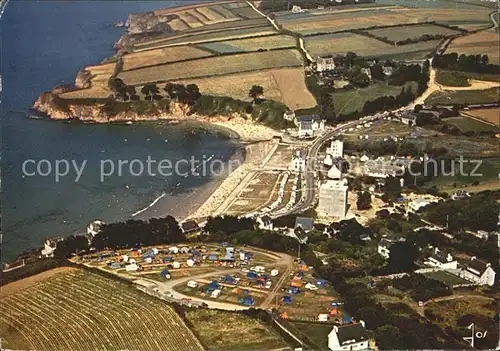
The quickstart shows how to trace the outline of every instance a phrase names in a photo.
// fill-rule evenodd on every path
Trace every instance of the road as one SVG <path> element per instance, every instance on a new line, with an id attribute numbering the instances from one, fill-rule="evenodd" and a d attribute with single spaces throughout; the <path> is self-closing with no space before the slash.
<path id="1" fill-rule="evenodd" d="M 268 16 L 262 12 L 250 1 L 246 1 L 246 3 L 258 13 L 262 16 L 266 18 L 277 31 L 280 31 L 280 29 L 278 25 L 276 24 L 275 20 L 272 19 Z"/>

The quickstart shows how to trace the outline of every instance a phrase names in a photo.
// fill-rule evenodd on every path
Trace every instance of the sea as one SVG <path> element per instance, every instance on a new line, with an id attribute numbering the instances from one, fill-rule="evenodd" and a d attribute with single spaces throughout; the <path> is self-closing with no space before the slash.
<path id="1" fill-rule="evenodd" d="M 132 125 L 111 125 L 75 124 L 31 118 L 34 114 L 30 109 L 37 96 L 57 85 L 73 83 L 78 71 L 86 66 L 100 63 L 105 58 L 114 55 L 113 45 L 125 29 L 113 27 L 113 23 L 126 20 L 127 14 L 183 5 L 189 1 L 29 1 L 11 0 L 0 21 L 2 91 L 1 96 L 1 186 L 2 262 L 13 259 L 18 252 L 41 246 L 47 237 L 64 236 L 85 232 L 88 222 L 98 219 L 108 222 L 165 216 L 170 213 L 180 220 L 209 197 L 213 189 L 223 176 L 214 176 L 232 158 L 244 159 L 241 145 L 224 134 L 192 124 L 173 125 L 163 122 L 136 123 Z M 178 165 L 179 174 L 170 175 L 164 167 L 161 174 L 155 170 L 161 160 L 166 167 Z M 214 161 L 219 161 L 205 172 L 188 171 Z M 58 166 L 62 176 L 56 178 L 55 170 Z M 77 170 L 85 163 L 80 179 Z M 111 176 L 102 178 L 101 168 Z M 66 174 L 65 159 L 71 166 Z M 183 159 L 196 162 L 185 165 Z M 120 160 L 122 165 L 120 175 L 118 167 Z M 148 159 L 151 169 L 147 171 Z M 141 174 L 141 163 L 145 168 Z"/>

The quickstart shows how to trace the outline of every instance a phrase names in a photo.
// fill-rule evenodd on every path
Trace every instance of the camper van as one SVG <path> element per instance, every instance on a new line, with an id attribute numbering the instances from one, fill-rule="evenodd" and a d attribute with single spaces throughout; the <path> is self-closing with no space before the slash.
<path id="1" fill-rule="evenodd" d="M 187 286 L 191 288 L 196 288 L 198 285 L 197 281 L 191 280 L 187 282 Z"/>

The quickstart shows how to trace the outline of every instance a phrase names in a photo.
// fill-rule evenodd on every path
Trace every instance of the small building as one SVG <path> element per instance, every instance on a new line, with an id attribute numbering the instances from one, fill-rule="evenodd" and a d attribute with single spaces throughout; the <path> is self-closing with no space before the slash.
<path id="1" fill-rule="evenodd" d="M 294 229 L 301 228 L 307 233 L 313 229 L 314 229 L 314 219 L 310 217 L 296 217 L 296 219 Z"/>
<path id="2" fill-rule="evenodd" d="M 319 197 L 319 204 L 317 210 L 319 214 L 324 216 L 333 217 L 344 218 L 347 212 L 347 208 L 348 188 L 343 181 L 329 180 L 320 186 Z"/>
<path id="3" fill-rule="evenodd" d="M 303 9 L 299 6 L 295 5 L 293 5 L 292 10 L 291 9 L 292 13 L 301 13 L 305 10 L 301 10 Z"/>
<path id="4" fill-rule="evenodd" d="M 296 151 L 292 157 L 292 161 L 291 163 L 290 170 L 294 172 L 301 172 L 305 171 L 306 167 L 306 152 L 301 150 L 296 150 Z"/>
<path id="5" fill-rule="evenodd" d="M 341 350 L 363 350 L 368 349 L 369 343 L 369 336 L 366 330 L 364 321 L 360 321 L 359 323 L 350 324 L 339 326 L 334 326 L 332 330 L 328 336 L 328 345 L 329 349 L 334 351 Z"/>
<path id="6" fill-rule="evenodd" d="M 343 141 L 339 140 L 333 140 L 327 149 L 326 153 L 329 154 L 334 158 L 343 157 Z"/>
<path id="7" fill-rule="evenodd" d="M 361 73 L 365 74 L 371 81 L 372 77 L 371 70 L 368 68 L 361 68 Z"/>
<path id="8" fill-rule="evenodd" d="M 293 122 L 295 119 L 295 113 L 296 112 L 288 110 L 290 111 L 285 111 L 283 117 L 285 120 Z"/>
<path id="9" fill-rule="evenodd" d="M 272 220 L 270 216 L 266 215 L 265 215 L 261 217 L 260 216 L 256 219 L 259 229 L 266 230 L 273 230 L 274 228 Z"/>
<path id="10" fill-rule="evenodd" d="M 340 180 L 342 176 L 342 172 L 338 169 L 336 165 L 332 165 L 330 169 L 327 174 L 327 176 L 329 179 L 336 180 Z"/>
<path id="11" fill-rule="evenodd" d="M 389 66 L 383 66 L 382 69 L 383 70 L 383 74 L 387 77 L 392 76 L 393 72 L 393 67 Z"/>
<path id="12" fill-rule="evenodd" d="M 186 220 L 181 224 L 181 228 L 183 233 L 186 234 L 199 231 L 200 229 L 199 225 L 198 224 L 195 220 Z"/>
<path id="13" fill-rule="evenodd" d="M 410 111 L 406 111 L 400 118 L 401 122 L 411 127 L 416 126 L 417 116 L 411 112 Z"/>
<path id="14" fill-rule="evenodd" d="M 234 247 L 226 247 L 225 249 L 225 253 L 224 260 L 227 261 L 234 261 Z"/>
<path id="15" fill-rule="evenodd" d="M 493 286 L 495 282 L 495 278 L 496 272 L 491 268 L 491 264 L 477 259 L 476 257 L 472 257 L 470 261 L 465 265 L 465 269 L 463 269 L 459 272 L 459 276 L 465 279 L 470 281 L 475 284 L 482 285 L 486 285 Z"/>
<path id="16" fill-rule="evenodd" d="M 318 321 L 321 322 L 327 322 L 329 317 L 329 315 L 327 314 L 319 314 L 318 317 Z"/>
<path id="17" fill-rule="evenodd" d="M 103 221 L 99 220 L 96 220 L 92 222 L 87 226 L 87 234 L 92 237 L 93 237 L 99 233 L 100 233 L 102 229 L 105 224 Z"/>
<path id="18" fill-rule="evenodd" d="M 378 245 L 377 252 L 381 255 L 386 259 L 388 259 L 390 255 L 390 248 L 395 242 L 395 240 L 386 238 L 382 238 L 379 243 Z"/>
<path id="19" fill-rule="evenodd" d="M 412 211 L 416 212 L 420 209 L 430 204 L 431 203 L 429 200 L 422 198 L 418 198 L 409 203 L 409 207 Z"/>
<path id="20" fill-rule="evenodd" d="M 316 60 L 315 70 L 318 72 L 330 71 L 334 70 L 336 66 L 335 65 L 334 58 L 330 56 L 331 57 L 322 57 L 318 56 Z"/>
<path id="21" fill-rule="evenodd" d="M 433 254 L 426 259 L 425 264 L 429 266 L 439 268 L 444 270 L 449 269 L 457 269 L 458 263 L 453 257 L 450 253 L 445 253 L 441 251 L 436 247 Z"/>
<path id="22" fill-rule="evenodd" d="M 41 252 L 41 255 L 46 258 L 49 258 L 54 257 L 54 253 L 57 247 L 57 244 L 63 240 L 63 238 L 61 237 L 54 237 L 52 238 L 47 239 L 44 243 L 44 247 Z"/>

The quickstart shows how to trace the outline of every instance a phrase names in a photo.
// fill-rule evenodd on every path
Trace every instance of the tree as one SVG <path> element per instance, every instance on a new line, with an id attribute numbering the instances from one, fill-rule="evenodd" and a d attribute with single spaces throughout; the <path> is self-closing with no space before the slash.
<path id="1" fill-rule="evenodd" d="M 109 81 L 109 85 L 110 89 L 116 93 L 125 93 L 126 91 L 126 86 L 123 81 L 119 78 L 114 78 Z"/>
<path id="2" fill-rule="evenodd" d="M 70 236 L 59 242 L 55 251 L 54 252 L 54 256 L 57 258 L 69 258 L 72 254 L 76 254 L 79 251 L 87 250 L 89 247 L 87 237 L 80 235 L 78 236 Z"/>
<path id="3" fill-rule="evenodd" d="M 387 263 L 387 268 L 389 272 L 397 273 L 402 272 L 408 272 L 413 271 L 416 261 L 419 255 L 418 247 L 408 240 L 403 242 L 397 242 L 393 244 L 390 249 L 389 257 Z"/>
<path id="4" fill-rule="evenodd" d="M 249 91 L 249 95 L 252 99 L 254 104 L 255 104 L 258 97 L 263 95 L 264 93 L 264 88 L 261 86 L 257 85 L 253 85 Z"/>
<path id="5" fill-rule="evenodd" d="M 367 210 L 371 208 L 371 194 L 367 191 L 359 191 L 357 195 L 357 209 L 360 210 Z"/>
<path id="6" fill-rule="evenodd" d="M 377 345 L 379 349 L 390 350 L 400 349 L 402 342 L 402 336 L 399 328 L 392 325 L 385 325 L 375 329 L 375 340 Z"/>
<path id="7" fill-rule="evenodd" d="M 399 179 L 395 177 L 390 176 L 385 178 L 384 183 L 384 193 L 382 198 L 384 202 L 394 201 L 401 197 L 401 190 L 402 190 L 400 181 Z"/>

